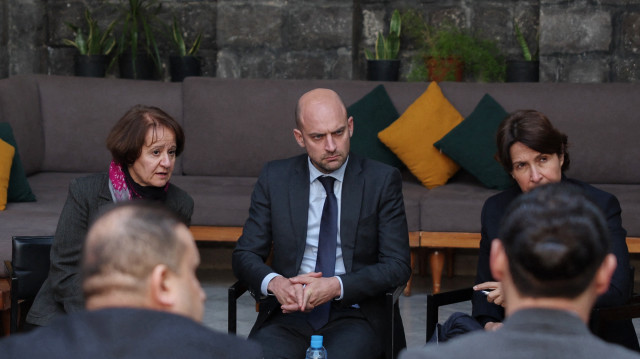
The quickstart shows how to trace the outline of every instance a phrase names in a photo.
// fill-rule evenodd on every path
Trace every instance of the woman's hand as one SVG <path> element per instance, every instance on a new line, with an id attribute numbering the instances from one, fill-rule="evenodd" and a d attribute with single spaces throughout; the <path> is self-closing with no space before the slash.
<path id="1" fill-rule="evenodd" d="M 487 322 L 484 327 L 484 330 L 487 331 L 494 331 L 499 329 L 503 324 L 504 323 L 498 322 Z"/>
<path id="2" fill-rule="evenodd" d="M 486 294 L 488 302 L 496 304 L 504 307 L 505 303 L 505 298 L 503 294 L 500 282 L 483 282 L 485 283 L 477 284 L 472 288 L 476 291 L 482 291 Z"/>

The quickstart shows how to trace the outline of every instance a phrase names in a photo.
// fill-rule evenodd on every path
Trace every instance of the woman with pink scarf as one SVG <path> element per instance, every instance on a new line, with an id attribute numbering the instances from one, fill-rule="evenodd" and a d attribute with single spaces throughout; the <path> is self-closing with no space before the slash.
<path id="1" fill-rule="evenodd" d="M 120 201 L 137 200 L 151 201 L 169 208 L 188 226 L 190 224 L 194 203 L 192 198 L 184 191 L 169 182 L 173 171 L 176 159 L 183 150 L 185 140 L 184 133 L 179 123 L 159 108 L 137 105 L 128 111 L 116 124 L 108 135 L 106 143 L 112 157 L 108 172 L 75 179 L 71 182 L 67 199 L 60 216 L 51 250 L 51 265 L 49 275 L 39 292 L 27 316 L 25 329 L 35 326 L 47 326 L 56 315 L 82 310 L 84 305 L 78 270 L 83 244 L 88 227 L 105 207 Z"/>

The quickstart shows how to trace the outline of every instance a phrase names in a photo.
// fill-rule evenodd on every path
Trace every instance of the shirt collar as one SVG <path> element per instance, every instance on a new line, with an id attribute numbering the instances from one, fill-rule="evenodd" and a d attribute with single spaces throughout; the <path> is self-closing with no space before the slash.
<path id="1" fill-rule="evenodd" d="M 334 178 L 340 182 L 343 182 L 344 175 L 345 171 L 349 158 L 348 158 L 342 166 L 336 170 L 328 174 L 323 173 L 316 168 L 311 162 L 310 158 L 308 156 L 308 164 L 310 177 L 309 179 L 310 183 L 317 179 L 318 177 L 323 176 L 330 176 Z"/>

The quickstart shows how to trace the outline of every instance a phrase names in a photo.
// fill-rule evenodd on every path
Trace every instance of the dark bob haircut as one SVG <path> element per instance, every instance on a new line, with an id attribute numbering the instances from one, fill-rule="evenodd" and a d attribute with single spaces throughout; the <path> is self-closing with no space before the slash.
<path id="1" fill-rule="evenodd" d="M 110 132 L 106 140 L 106 145 L 112 156 L 113 160 L 123 166 L 128 166 L 134 163 L 139 157 L 144 146 L 147 133 L 149 129 L 153 129 L 153 138 L 156 139 L 156 130 L 160 127 L 165 127 L 174 132 L 176 143 L 176 156 L 180 155 L 184 148 L 185 139 L 183 130 L 179 123 L 164 111 L 156 107 L 140 105 L 136 105 L 127 112 L 115 125 Z"/>
<path id="2" fill-rule="evenodd" d="M 510 149 L 514 143 L 519 142 L 533 150 L 545 154 L 556 154 L 563 159 L 562 171 L 569 170 L 570 160 L 568 150 L 568 137 L 554 127 L 546 116 L 540 112 L 533 110 L 521 110 L 511 113 L 500 125 L 497 132 L 497 152 L 495 157 L 509 174 L 513 171 L 513 166 Z"/>

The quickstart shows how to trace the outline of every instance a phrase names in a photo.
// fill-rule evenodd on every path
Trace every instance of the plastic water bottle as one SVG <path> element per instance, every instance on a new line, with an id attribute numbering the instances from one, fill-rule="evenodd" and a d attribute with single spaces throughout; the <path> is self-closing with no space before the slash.
<path id="1" fill-rule="evenodd" d="M 305 359 L 327 359 L 327 352 L 323 345 L 323 336 L 319 335 L 312 335 L 311 340 L 311 346 L 307 349 Z"/>

